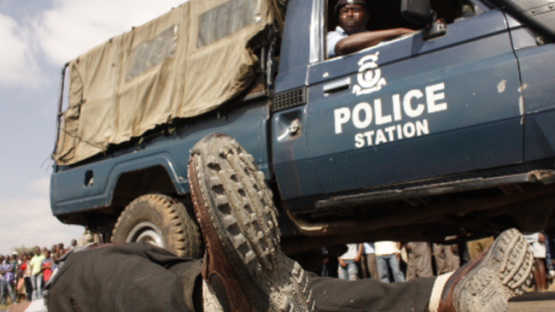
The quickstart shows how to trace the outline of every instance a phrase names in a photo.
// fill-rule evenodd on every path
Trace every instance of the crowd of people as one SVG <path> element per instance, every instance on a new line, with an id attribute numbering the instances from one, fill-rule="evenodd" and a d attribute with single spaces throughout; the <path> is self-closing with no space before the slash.
<path id="1" fill-rule="evenodd" d="M 348 244 L 346 252 L 337 258 L 337 277 L 341 279 L 350 280 L 373 278 L 386 283 L 393 282 L 404 282 L 416 278 L 437 276 L 454 271 L 477 256 L 494 242 L 494 237 L 489 237 L 462 244 L 439 244 L 424 242 L 411 242 L 405 243 L 390 241 L 373 242 L 357 244 Z M 535 271 L 534 280 L 537 291 L 547 291 L 547 280 L 555 278 L 555 255 L 549 252 L 555 247 L 555 239 L 550 242 L 545 232 L 524 235 L 534 252 L 535 262 Z M 322 275 L 334 277 L 331 267 L 335 265 L 334 261 L 328 261 Z M 458 239 L 456 237 L 447 237 L 446 241 Z"/>
<path id="2" fill-rule="evenodd" d="M 14 251 L 11 255 L 0 255 L 0 304 L 7 305 L 9 299 L 11 303 L 16 303 L 26 301 L 34 301 L 42 298 L 44 286 L 51 276 L 56 266 L 56 261 L 71 249 L 77 246 L 77 241 L 73 239 L 69 248 L 64 248 L 64 243 L 55 244 L 49 249 L 45 247 L 35 247 L 33 251 L 28 252 L 24 251 L 18 252 Z"/>

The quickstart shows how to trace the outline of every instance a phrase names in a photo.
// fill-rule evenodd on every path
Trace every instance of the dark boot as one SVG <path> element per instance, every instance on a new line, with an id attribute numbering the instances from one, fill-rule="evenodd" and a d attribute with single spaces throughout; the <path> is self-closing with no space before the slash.
<path id="1" fill-rule="evenodd" d="M 199 141 L 192 150 L 188 170 L 188 175 L 195 211 L 203 234 L 206 250 L 202 273 L 204 281 L 205 302 L 210 301 L 210 295 L 215 294 L 224 312 L 255 312 L 277 311 L 298 312 L 317 311 L 308 284 L 308 276 L 298 264 L 284 255 L 280 250 L 278 225 L 271 192 L 266 186 L 264 174 L 258 170 L 252 157 L 230 137 L 220 134 L 213 134 Z"/>
<path id="2" fill-rule="evenodd" d="M 437 312 L 501 312 L 507 310 L 509 299 L 523 293 L 529 287 L 533 274 L 533 266 L 534 258 L 533 253 L 526 240 L 518 230 L 512 228 L 502 233 L 490 247 L 473 260 L 453 273 L 444 285 Z M 430 310 L 433 311 L 434 294 L 432 296 Z"/>

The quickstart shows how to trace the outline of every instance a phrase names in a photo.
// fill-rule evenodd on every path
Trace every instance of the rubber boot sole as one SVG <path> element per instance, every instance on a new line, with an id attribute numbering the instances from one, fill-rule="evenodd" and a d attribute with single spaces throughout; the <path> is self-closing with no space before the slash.
<path id="1" fill-rule="evenodd" d="M 487 252 L 481 263 L 459 282 L 455 291 L 455 305 L 457 312 L 505 312 L 508 307 L 508 300 L 523 293 L 530 285 L 533 273 L 534 255 L 526 240 L 519 231 L 512 229 L 502 233 Z"/>
<path id="2" fill-rule="evenodd" d="M 280 236 L 275 208 L 273 202 L 272 193 L 267 187 L 264 174 L 259 171 L 252 156 L 230 137 L 216 133 L 203 139 L 192 149 L 188 175 L 195 175 L 190 181 L 198 197 L 202 193 L 203 208 L 195 204 L 195 209 L 203 234 L 208 230 L 216 234 L 230 264 L 235 272 L 234 276 L 240 277 L 243 290 L 253 310 L 258 312 L 275 311 L 299 312 L 317 311 L 309 285 L 307 273 L 295 262 L 287 257 L 281 252 L 279 244 Z M 199 209 L 204 209 L 205 217 L 210 221 L 202 220 Z M 205 235 L 205 245 L 209 244 Z"/>

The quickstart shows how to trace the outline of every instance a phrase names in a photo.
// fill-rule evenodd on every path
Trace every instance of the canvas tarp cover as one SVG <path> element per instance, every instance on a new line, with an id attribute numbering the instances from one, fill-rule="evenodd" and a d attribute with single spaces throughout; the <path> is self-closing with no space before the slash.
<path id="1" fill-rule="evenodd" d="M 106 151 L 110 145 L 123 143 L 175 118 L 194 117 L 214 109 L 244 91 L 255 78 L 255 66 L 258 60 L 249 45 L 250 40 L 267 29 L 271 25 L 283 23 L 283 0 L 191 0 L 160 17 L 127 33 L 113 38 L 69 63 L 69 92 L 68 107 L 64 113 L 59 131 L 59 138 L 53 156 L 58 165 L 70 165 Z"/>

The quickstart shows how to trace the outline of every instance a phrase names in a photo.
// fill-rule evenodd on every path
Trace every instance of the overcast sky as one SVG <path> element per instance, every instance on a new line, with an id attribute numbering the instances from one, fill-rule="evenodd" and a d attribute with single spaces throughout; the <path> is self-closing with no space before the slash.
<path id="1" fill-rule="evenodd" d="M 9 253 L 13 247 L 38 245 L 47 246 L 61 242 L 68 245 L 72 238 L 78 238 L 83 228 L 61 224 L 51 213 L 49 201 L 49 180 L 52 164 L 50 156 L 54 146 L 56 113 L 60 71 L 63 64 L 112 37 L 120 34 L 146 22 L 170 10 L 187 0 L 0 0 L 0 123 L 2 131 L 0 138 L 1 155 L 0 184 L 0 254 Z"/>

